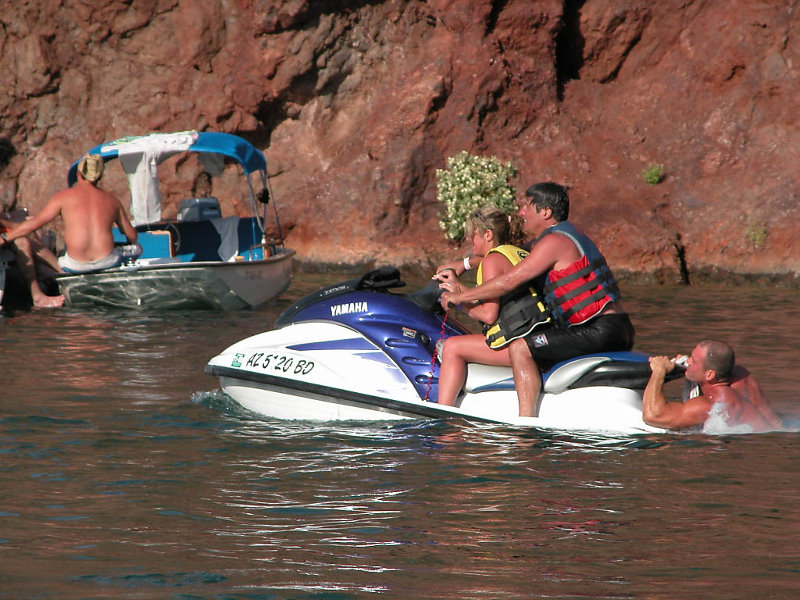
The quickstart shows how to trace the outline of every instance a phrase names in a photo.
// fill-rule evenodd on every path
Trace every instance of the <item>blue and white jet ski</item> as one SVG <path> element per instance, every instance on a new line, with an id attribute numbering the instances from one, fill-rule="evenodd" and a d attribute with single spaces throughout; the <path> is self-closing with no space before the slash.
<path id="1" fill-rule="evenodd" d="M 626 433 L 662 432 L 642 421 L 642 392 L 651 374 L 647 354 L 635 352 L 615 352 L 583 356 L 557 364 L 544 375 L 537 417 L 518 417 L 518 401 L 510 368 L 469 364 L 466 384 L 455 407 L 437 404 L 439 363 L 434 359 L 437 343 L 449 336 L 470 333 L 453 319 L 445 319 L 433 293 L 404 295 L 388 291 L 404 285 L 396 269 L 382 268 L 356 279 L 329 286 L 296 302 L 279 317 L 274 330 L 252 336 L 233 345 L 210 360 L 204 372 L 219 377 L 222 390 L 249 411 L 270 418 L 327 421 L 351 421 L 462 417 L 473 420 L 552 429 Z"/>

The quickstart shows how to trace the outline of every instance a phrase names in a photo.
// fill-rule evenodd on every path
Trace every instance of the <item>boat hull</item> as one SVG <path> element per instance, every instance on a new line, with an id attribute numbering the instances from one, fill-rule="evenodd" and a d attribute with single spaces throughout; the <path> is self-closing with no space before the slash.
<path id="1" fill-rule="evenodd" d="M 163 310 L 178 309 L 204 309 L 235 310 L 255 307 L 268 301 L 286 290 L 291 282 L 293 249 L 286 250 L 262 260 L 229 262 L 196 262 L 124 266 L 95 273 L 59 275 L 56 279 L 61 293 L 65 296 L 65 305 L 78 308 L 87 308 L 99 306 L 118 308 Z"/>

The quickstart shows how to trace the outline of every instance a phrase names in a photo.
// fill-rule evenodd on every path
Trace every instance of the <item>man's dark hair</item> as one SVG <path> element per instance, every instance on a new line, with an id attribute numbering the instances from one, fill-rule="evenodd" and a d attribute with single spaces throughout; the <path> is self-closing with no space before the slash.
<path id="1" fill-rule="evenodd" d="M 709 339 L 701 342 L 705 350 L 705 360 L 704 369 L 710 369 L 715 371 L 717 377 L 720 381 L 727 382 L 731 380 L 732 375 L 735 364 L 735 354 L 733 348 L 725 342 L 713 339 Z"/>
<path id="2" fill-rule="evenodd" d="M 538 212 L 544 208 L 550 208 L 553 214 L 553 218 L 558 222 L 567 220 L 569 216 L 569 198 L 567 188 L 559 184 L 552 182 L 542 182 L 533 185 L 526 190 L 525 195 L 531 199 L 531 203 L 535 206 Z"/>

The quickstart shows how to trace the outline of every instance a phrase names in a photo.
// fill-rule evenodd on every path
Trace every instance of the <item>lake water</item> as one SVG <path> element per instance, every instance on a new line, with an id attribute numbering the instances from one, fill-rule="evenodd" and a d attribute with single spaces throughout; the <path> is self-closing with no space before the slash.
<path id="1" fill-rule="evenodd" d="M 238 409 L 202 371 L 207 360 L 232 342 L 271 327 L 276 316 L 296 298 L 349 275 L 298 274 L 289 292 L 270 308 L 226 314 L 205 312 L 166 314 L 58 311 L 23 312 L 0 318 L 0 482 L 0 598 L 285 599 L 423 598 L 428 599 L 790 599 L 800 595 L 800 372 L 800 291 L 784 289 L 701 287 L 627 287 L 625 303 L 637 328 L 637 349 L 668 354 L 686 351 L 700 338 L 713 335 L 733 342 L 739 361 L 754 371 L 788 430 L 752 436 L 654 435 L 612 438 L 445 421 L 330 425 L 260 420 Z"/>

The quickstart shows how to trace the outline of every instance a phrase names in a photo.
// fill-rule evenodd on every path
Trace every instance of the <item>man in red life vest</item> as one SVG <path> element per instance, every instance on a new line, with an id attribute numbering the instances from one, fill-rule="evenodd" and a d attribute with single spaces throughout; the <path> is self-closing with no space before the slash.
<path id="1" fill-rule="evenodd" d="M 620 292 L 605 259 L 591 240 L 567 220 L 569 215 L 569 197 L 565 186 L 550 182 L 536 183 L 525 191 L 525 199 L 518 201 L 519 213 L 523 219 L 525 231 L 536 239 L 529 255 L 505 274 L 458 293 L 443 292 L 441 299 L 442 307 L 499 298 L 518 287 L 537 281 L 554 316 L 562 326 L 545 331 L 535 331 L 526 337 L 514 340 L 508 347 L 519 402 L 520 416 L 535 416 L 541 384 L 541 370 L 547 370 L 557 363 L 581 355 L 599 352 L 631 350 L 635 332 L 632 323 L 620 304 Z"/>
<path id="2" fill-rule="evenodd" d="M 696 386 L 696 393 L 690 393 L 685 402 L 667 402 L 663 390 L 665 375 L 674 369 L 677 358 L 670 359 L 665 356 L 654 356 L 650 358 L 652 374 L 643 396 L 643 420 L 651 425 L 668 429 L 680 429 L 702 427 L 708 422 L 713 429 L 754 432 L 781 429 L 781 421 L 768 404 L 755 380 L 745 368 L 735 364 L 734 350 L 725 342 L 710 339 L 701 341 L 692 351 L 686 362 L 685 379 Z M 709 422 L 711 416 L 716 417 L 716 423 Z"/>

